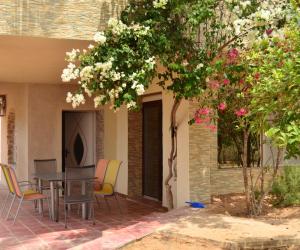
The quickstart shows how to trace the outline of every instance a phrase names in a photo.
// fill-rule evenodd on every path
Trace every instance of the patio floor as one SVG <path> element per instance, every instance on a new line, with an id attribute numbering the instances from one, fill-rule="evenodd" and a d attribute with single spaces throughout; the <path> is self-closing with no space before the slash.
<path id="1" fill-rule="evenodd" d="M 28 249 L 32 250 L 39 249 L 115 249 L 131 241 L 142 237 L 150 233 L 161 224 L 158 219 L 163 212 L 162 208 L 151 202 L 139 201 L 134 201 L 120 197 L 119 199 L 122 209 L 122 216 L 119 212 L 116 202 L 113 198 L 109 199 L 110 210 L 102 200 L 100 209 L 95 203 L 95 211 L 96 225 L 94 226 L 90 220 L 82 220 L 76 208 L 70 213 L 68 221 L 68 228 L 64 229 L 64 215 L 61 204 L 60 221 L 57 223 L 49 220 L 48 214 L 45 210 L 49 209 L 45 203 L 44 207 L 45 213 L 43 217 L 34 211 L 32 202 L 24 203 L 15 225 L 12 225 L 12 219 L 6 221 L 2 218 L 0 221 L 0 249 Z M 1 194 L 1 200 L 3 200 L 3 194 Z"/>

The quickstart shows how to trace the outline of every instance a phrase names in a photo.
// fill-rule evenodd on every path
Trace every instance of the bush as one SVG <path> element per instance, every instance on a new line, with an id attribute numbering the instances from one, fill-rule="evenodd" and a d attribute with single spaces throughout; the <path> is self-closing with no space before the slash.
<path id="1" fill-rule="evenodd" d="M 300 205 L 300 166 L 285 166 L 284 169 L 283 173 L 276 179 L 272 187 L 272 193 L 275 197 L 275 200 L 274 205 L 283 206 L 285 206 Z"/>

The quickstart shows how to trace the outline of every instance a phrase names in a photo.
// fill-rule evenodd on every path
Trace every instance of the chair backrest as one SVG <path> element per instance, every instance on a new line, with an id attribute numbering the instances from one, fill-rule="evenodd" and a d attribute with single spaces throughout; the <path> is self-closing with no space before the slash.
<path id="1" fill-rule="evenodd" d="M 4 175 L 8 189 L 10 193 L 14 193 L 13 183 L 12 182 L 9 171 L 8 166 L 4 165 L 5 164 L 0 164 L 1 166 L 2 171 Z"/>
<path id="2" fill-rule="evenodd" d="M 109 161 L 110 160 L 100 159 L 98 162 L 95 173 L 95 176 L 97 179 L 98 184 L 97 182 L 95 186 L 96 190 L 97 189 L 100 189 L 100 183 L 101 184 L 103 183 L 105 175 Z M 98 188 L 96 186 L 99 186 Z"/>
<path id="3" fill-rule="evenodd" d="M 35 173 L 43 174 L 54 173 L 57 171 L 57 163 L 56 159 L 37 159 L 35 160 L 34 161 L 34 167 Z"/>
<path id="4" fill-rule="evenodd" d="M 121 166 L 122 162 L 123 161 L 115 160 L 110 160 L 108 164 L 104 179 L 103 183 L 108 183 L 115 187 L 115 185 L 117 178 L 120 166 Z"/>
<path id="5" fill-rule="evenodd" d="M 23 193 L 19 185 L 18 181 L 14 168 L 10 166 L 8 166 L 8 168 L 9 172 L 13 187 L 15 195 L 16 194 L 20 199 L 23 195 Z"/>
<path id="6" fill-rule="evenodd" d="M 89 165 L 91 166 L 75 167 L 66 167 L 65 169 L 64 194 L 65 201 L 66 201 L 68 197 L 77 197 L 77 200 L 80 200 L 81 197 L 85 199 L 89 198 L 93 200 L 94 185 L 95 171 L 95 165 Z"/>

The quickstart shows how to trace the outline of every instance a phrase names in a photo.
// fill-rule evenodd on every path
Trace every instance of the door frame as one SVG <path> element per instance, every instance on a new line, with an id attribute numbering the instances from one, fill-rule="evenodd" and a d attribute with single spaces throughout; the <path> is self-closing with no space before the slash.
<path id="1" fill-rule="evenodd" d="M 142 112 L 143 116 L 142 123 L 142 196 L 148 199 L 153 200 L 158 202 L 162 202 L 163 198 L 163 103 L 162 98 L 153 98 L 153 100 L 149 99 L 149 100 L 143 102 Z M 144 105 L 145 103 L 150 106 L 152 106 L 150 105 L 156 106 L 158 102 L 160 103 L 161 107 L 161 129 L 162 127 L 161 136 L 161 145 L 162 143 L 161 152 L 161 171 L 160 175 L 161 183 L 161 200 L 153 197 L 148 196 L 144 194 L 145 186 L 145 180 L 146 176 L 145 171 L 145 156 L 144 143 L 145 139 L 144 128 Z"/>
<path id="2" fill-rule="evenodd" d="M 62 172 L 65 172 L 65 142 L 66 144 L 65 137 L 65 128 L 66 130 L 65 123 L 65 117 L 64 115 L 68 113 L 88 113 L 93 114 L 93 135 L 94 133 L 93 140 L 93 147 L 94 163 L 95 165 L 97 160 L 96 157 L 96 112 L 98 111 L 94 110 L 62 110 L 62 117 L 61 115 L 62 121 L 62 131 L 61 135 L 62 137 L 62 149 L 61 153 L 62 159 Z"/>

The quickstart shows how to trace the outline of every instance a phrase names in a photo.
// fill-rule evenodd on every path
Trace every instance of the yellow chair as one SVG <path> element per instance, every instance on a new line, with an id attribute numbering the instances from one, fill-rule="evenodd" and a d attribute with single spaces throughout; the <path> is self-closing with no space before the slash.
<path id="1" fill-rule="evenodd" d="M 15 171 L 12 167 L 7 167 L 8 170 L 10 182 L 14 191 L 14 196 L 12 202 L 8 211 L 7 220 L 8 218 L 11 210 L 16 199 L 20 200 L 19 201 L 19 202 L 16 213 L 14 217 L 13 224 L 14 224 L 18 215 L 21 206 L 24 200 L 25 201 L 35 201 L 42 200 L 46 199 L 48 203 L 49 213 L 49 218 L 51 215 L 49 198 L 45 195 L 41 193 L 35 191 L 31 192 L 26 192 L 26 193 L 21 190 L 21 186 L 18 181 L 17 178 Z M 30 183 L 26 184 L 31 186 L 34 185 Z"/>
<path id="2" fill-rule="evenodd" d="M 117 202 L 120 211 L 121 213 L 121 210 L 120 205 L 115 192 L 115 186 L 119 171 L 122 162 L 118 160 L 110 160 L 107 166 L 103 182 L 100 190 L 95 190 L 94 193 L 97 200 L 97 196 L 102 196 L 104 199 L 108 207 L 110 208 L 109 204 L 106 198 L 108 196 L 114 196 Z"/>
<path id="3" fill-rule="evenodd" d="M 8 166 L 4 164 L 0 164 L 3 174 L 5 178 L 6 183 L 8 190 L 7 194 L 5 198 L 0 212 L 0 216 L 1 216 L 5 213 L 7 204 L 9 203 L 9 199 L 11 198 L 12 199 L 14 198 L 15 192 L 13 186 L 12 180 L 11 180 L 9 171 Z M 36 193 L 36 191 L 32 189 L 29 189 L 24 191 L 24 194 L 31 194 Z M 24 186 L 25 183 L 31 185 L 29 182 L 25 181 L 21 182 L 19 182 L 20 186 Z M 8 218 L 8 213 L 7 216 Z"/>

